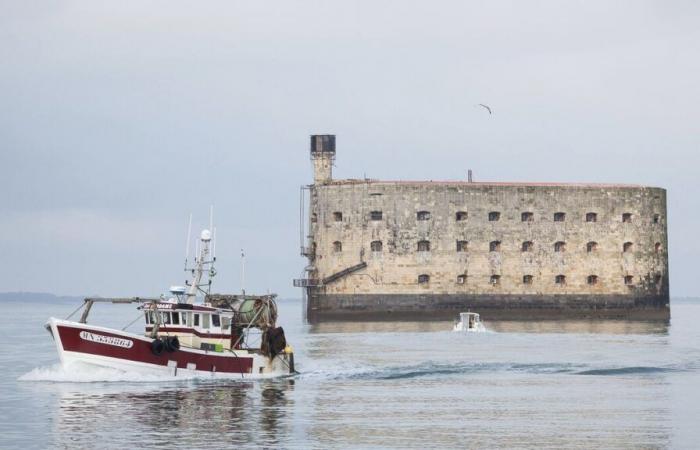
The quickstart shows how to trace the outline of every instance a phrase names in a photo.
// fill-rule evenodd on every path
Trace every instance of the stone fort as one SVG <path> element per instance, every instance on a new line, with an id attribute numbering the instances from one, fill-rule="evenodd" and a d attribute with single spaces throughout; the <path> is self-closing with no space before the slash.
<path id="1" fill-rule="evenodd" d="M 452 181 L 384 181 L 368 179 L 333 180 L 332 169 L 336 153 L 334 135 L 313 135 L 311 143 L 314 183 L 302 188 L 301 254 L 309 259 L 302 278 L 293 281 L 296 286 L 304 288 L 309 318 L 454 314 L 472 309 L 486 317 L 559 315 L 563 316 L 616 317 L 669 315 L 666 192 L 663 188 L 617 184 L 527 183 Z"/>

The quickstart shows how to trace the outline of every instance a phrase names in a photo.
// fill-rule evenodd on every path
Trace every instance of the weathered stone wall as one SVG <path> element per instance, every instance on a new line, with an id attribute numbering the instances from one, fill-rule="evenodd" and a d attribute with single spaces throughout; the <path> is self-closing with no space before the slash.
<path id="1" fill-rule="evenodd" d="M 375 304 L 378 298 L 390 298 L 395 307 L 405 298 L 451 299 L 451 304 L 464 299 L 489 299 L 497 309 L 510 300 L 543 298 L 570 299 L 578 305 L 590 298 L 591 308 L 603 305 L 668 304 L 668 273 L 665 189 L 622 185 L 524 184 L 447 182 L 391 182 L 360 180 L 340 180 L 317 184 L 311 187 L 309 238 L 311 271 L 308 278 L 321 279 L 364 261 L 368 266 L 323 286 L 309 289 L 310 304 L 317 308 L 339 309 L 354 297 Z M 429 241 L 430 251 L 418 251 L 418 241 Z M 428 220 L 417 220 L 420 210 L 429 213 Z M 588 213 L 596 213 L 596 222 L 585 221 Z M 498 251 L 491 251 L 490 242 L 500 241 Z M 554 221 L 554 214 L 565 213 L 563 222 Z M 381 250 L 373 251 L 370 244 L 381 241 Z M 381 220 L 372 220 L 372 211 L 381 212 Z M 488 220 L 491 212 L 499 212 L 499 220 Z M 563 251 L 555 251 L 556 242 L 564 242 Z M 466 213 L 466 220 L 457 220 L 457 212 Z M 586 249 L 589 242 L 597 243 L 593 252 Z M 420 275 L 427 275 L 430 281 L 419 283 Z M 523 242 L 532 242 L 528 251 L 523 251 Z M 566 277 L 562 283 L 555 282 L 558 275 Z M 531 277 L 531 284 L 523 283 L 526 275 Z M 623 251 L 624 244 L 630 242 L 632 247 Z M 622 218 L 630 214 L 629 223 Z M 422 300 L 423 308 L 431 307 Z"/>

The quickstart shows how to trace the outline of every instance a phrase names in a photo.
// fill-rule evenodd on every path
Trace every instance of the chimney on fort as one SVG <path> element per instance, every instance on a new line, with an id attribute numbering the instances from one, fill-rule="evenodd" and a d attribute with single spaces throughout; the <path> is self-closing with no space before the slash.
<path id="1" fill-rule="evenodd" d="M 310 149 L 311 159 L 313 163 L 314 175 L 314 184 L 323 184 L 332 181 L 332 168 L 335 158 L 335 135 L 311 135 L 310 140 Z"/>

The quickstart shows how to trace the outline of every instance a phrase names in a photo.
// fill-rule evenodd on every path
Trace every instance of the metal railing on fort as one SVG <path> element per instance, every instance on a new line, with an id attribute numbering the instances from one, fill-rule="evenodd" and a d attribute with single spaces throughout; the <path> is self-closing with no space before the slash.
<path id="1" fill-rule="evenodd" d="M 305 257 L 312 256 L 313 256 L 315 252 L 314 248 L 312 247 L 301 246 L 300 250 L 301 256 L 307 256 Z"/>
<path id="2" fill-rule="evenodd" d="M 294 287 L 313 287 L 322 286 L 322 284 L 321 280 L 317 279 L 294 279 L 293 282 Z"/>

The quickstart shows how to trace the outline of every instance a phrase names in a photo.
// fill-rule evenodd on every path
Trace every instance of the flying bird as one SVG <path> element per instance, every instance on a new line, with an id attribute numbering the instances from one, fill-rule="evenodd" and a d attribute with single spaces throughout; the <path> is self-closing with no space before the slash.
<path id="1" fill-rule="evenodd" d="M 482 106 L 484 108 L 488 111 L 491 116 L 492 112 L 492 111 L 490 107 L 484 104 L 478 104 L 478 106 Z"/>

